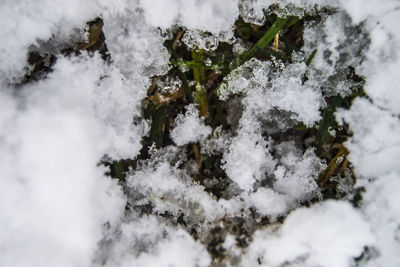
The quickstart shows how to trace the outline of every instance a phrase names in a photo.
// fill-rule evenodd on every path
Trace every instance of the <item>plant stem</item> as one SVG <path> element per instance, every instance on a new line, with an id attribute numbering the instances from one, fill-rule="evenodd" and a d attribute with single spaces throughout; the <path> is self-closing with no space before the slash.
<path id="1" fill-rule="evenodd" d="M 269 43 L 273 40 L 275 36 L 288 22 L 293 20 L 293 17 L 280 18 L 278 17 L 274 23 L 262 37 L 249 51 L 245 53 L 241 56 L 240 65 L 251 58 L 256 53 L 265 49 Z"/>

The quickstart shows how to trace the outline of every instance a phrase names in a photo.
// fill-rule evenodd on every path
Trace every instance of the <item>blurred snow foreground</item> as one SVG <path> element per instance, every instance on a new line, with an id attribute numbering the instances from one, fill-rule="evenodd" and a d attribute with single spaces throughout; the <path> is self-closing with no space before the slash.
<path id="1" fill-rule="evenodd" d="M 389 0 L 382 1 L 338 0 L 324 4 L 338 10 L 317 25 L 305 24 L 303 53 L 309 54 L 316 48 L 327 53 L 318 53 L 308 68 L 303 60 L 295 58 L 291 64 L 263 62 L 253 58 L 227 76 L 219 97 L 224 100 L 231 94 L 241 93 L 243 110 L 234 135 L 207 126 L 194 105 L 187 106 L 185 114 L 179 114 L 171 134 L 175 145 L 149 151 L 150 157 L 129 174 L 124 188 L 105 174 L 107 168 L 98 164 L 105 155 L 111 159 L 135 158 L 140 152 L 142 137 L 148 134 L 150 122 L 141 115 L 141 104 L 152 77 L 169 71 L 169 54 L 163 43 L 166 37 L 160 33 L 176 25 L 187 28 L 183 41 L 190 47 L 214 49 L 221 40 L 235 45 L 233 34 L 234 23 L 240 15 L 245 21 L 261 24 L 265 19 L 263 11 L 276 1 L 180 0 L 105 1 L 1 0 L 0 9 L 0 204 L 0 266 L 214 266 L 400 266 L 400 163 L 400 75 L 400 34 L 398 30 L 400 2 Z M 326 166 L 311 147 L 303 151 L 292 140 L 274 141 L 267 134 L 283 131 L 300 122 L 309 127 L 321 119 L 320 110 L 326 106 L 323 95 L 347 95 L 351 93 L 350 85 L 340 81 L 340 68 L 352 67 L 367 80 L 364 89 L 369 98 L 356 98 L 349 110 L 340 110 L 335 114 L 338 122 L 348 124 L 354 135 L 345 143 L 358 180 L 357 186 L 366 188 L 360 208 L 354 208 L 347 199 L 322 201 L 305 208 L 301 203 L 322 198 L 316 178 Z M 112 60 L 106 63 L 98 53 L 58 58 L 51 73 L 44 79 L 14 88 L 25 72 L 27 50 L 56 50 L 73 36 L 81 35 L 86 23 L 99 15 L 104 21 L 104 32 Z M 184 161 L 183 146 L 193 142 L 202 143 L 202 153 L 223 153 L 222 168 L 232 182 L 228 194 L 218 200 L 192 179 L 190 170 L 177 167 Z M 241 220 L 252 235 L 225 233 L 218 236 L 220 249 L 226 257 L 222 262 L 214 261 L 207 246 L 216 235 L 215 226 L 228 227 L 230 220 Z M 287 1 L 278 2 L 288 15 L 312 10 L 318 1 Z M 369 39 L 368 44 L 362 55 L 357 53 L 365 40 L 351 36 L 350 27 L 361 27 Z M 152 213 L 140 213 L 137 208 L 125 213 L 126 204 L 133 207 L 151 205 Z M 253 213 L 270 218 L 270 225 L 260 227 Z M 184 225 L 171 223 L 167 216 L 186 219 Z M 305 71 L 309 73 L 307 82 L 302 79 Z M 245 239 L 247 246 L 239 244 Z"/>

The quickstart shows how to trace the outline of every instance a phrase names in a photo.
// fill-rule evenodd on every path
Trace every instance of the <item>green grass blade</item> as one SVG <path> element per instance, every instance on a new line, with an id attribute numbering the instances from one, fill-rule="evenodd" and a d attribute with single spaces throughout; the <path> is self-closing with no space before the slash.
<path id="1" fill-rule="evenodd" d="M 311 54 L 307 59 L 306 62 L 306 66 L 309 66 L 314 58 L 317 52 L 317 49 L 314 49 Z"/>
<path id="2" fill-rule="evenodd" d="M 208 112 L 207 93 L 204 87 L 205 81 L 206 81 L 205 68 L 206 70 L 203 60 L 203 54 L 202 50 L 193 50 L 192 53 L 192 59 L 194 63 L 192 69 L 193 67 L 193 74 L 195 82 L 196 99 L 199 105 L 199 110 L 201 115 L 205 117 L 209 116 L 208 115 Z"/>
<path id="3" fill-rule="evenodd" d="M 290 16 L 288 17 L 289 19 L 285 25 L 284 26 L 285 28 L 289 28 L 295 24 L 300 20 L 300 17 L 294 16 Z"/>
<path id="4" fill-rule="evenodd" d="M 272 25 L 267 31 L 253 47 L 248 51 L 242 54 L 237 62 L 232 62 L 230 69 L 231 71 L 235 69 L 241 65 L 252 57 L 257 53 L 261 53 L 264 54 L 268 53 L 272 54 L 276 57 L 280 58 L 281 56 L 277 53 L 272 50 L 270 51 L 266 51 L 268 44 L 273 40 L 275 36 L 280 30 L 284 28 L 288 28 L 292 26 L 300 20 L 300 18 L 296 16 L 288 16 L 290 17 L 280 18 L 278 17 Z M 225 81 L 223 81 L 216 89 L 214 92 L 218 97 L 220 94 L 220 88 Z"/>
<path id="5" fill-rule="evenodd" d="M 203 54 L 201 50 L 193 50 L 192 53 L 192 57 L 193 61 L 191 65 L 191 66 L 193 69 L 194 80 L 199 84 L 204 84 L 205 80 L 205 66 L 203 62 Z"/>
<path id="6" fill-rule="evenodd" d="M 337 108 L 343 103 L 343 99 L 339 96 L 335 96 L 333 97 L 332 97 L 328 104 L 328 106 L 324 111 L 322 116 L 322 120 L 319 123 L 319 127 L 316 136 L 316 140 L 318 147 L 322 145 L 323 143 L 328 144 L 330 143 L 331 136 L 329 132 L 329 128 L 336 129 L 338 125 L 337 124 L 336 119 L 334 113 L 335 113 Z"/>
<path id="7" fill-rule="evenodd" d="M 252 48 L 241 57 L 241 63 L 242 63 L 248 60 L 255 54 L 259 51 L 260 51 L 264 50 L 273 39 L 276 34 L 283 28 L 284 28 L 287 23 L 293 19 L 293 17 L 281 18 L 278 17 L 274 23 L 262 37 Z"/>
<path id="8" fill-rule="evenodd" d="M 186 75 L 183 71 L 180 70 L 179 65 L 174 65 L 173 63 L 173 66 L 177 67 L 179 71 L 181 79 L 183 83 L 185 90 L 190 102 L 193 102 L 193 93 L 189 85 Z M 172 42 L 166 42 L 165 44 L 168 49 L 169 49 L 171 53 L 171 57 L 178 63 L 181 61 L 176 53 L 176 52 L 172 44 Z"/>
<path id="9" fill-rule="evenodd" d="M 166 114 L 167 111 L 165 106 L 162 106 L 158 107 L 154 107 L 154 110 L 152 110 L 152 122 L 150 132 L 150 142 L 155 143 L 157 148 L 161 147 L 163 143 L 164 137 L 164 121 Z"/>

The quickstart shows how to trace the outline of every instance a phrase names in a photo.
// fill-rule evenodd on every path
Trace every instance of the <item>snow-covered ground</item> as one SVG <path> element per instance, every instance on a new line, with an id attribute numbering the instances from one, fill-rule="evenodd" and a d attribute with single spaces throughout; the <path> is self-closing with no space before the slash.
<path id="1" fill-rule="evenodd" d="M 222 225 L 232 218 L 242 218 L 253 232 L 246 246 L 239 246 L 237 237 L 225 233 L 221 242 L 226 258 L 220 265 L 230 266 L 400 266 L 400 92 L 400 35 L 399 30 L 400 2 L 395 0 L 334 0 L 323 3 L 337 12 L 322 18 L 320 23 L 305 23 L 303 54 L 310 55 L 315 48 L 326 53 L 318 53 L 308 67 L 299 53 L 290 64 L 251 59 L 229 74 L 219 96 L 223 101 L 235 92 L 243 95 L 239 102 L 243 109 L 234 135 L 207 126 L 194 105 L 188 105 L 175 121 L 171 136 L 175 145 L 149 151 L 149 158 L 128 174 L 124 187 L 108 176 L 106 167 L 98 163 L 106 156 L 110 161 L 137 157 L 142 147 L 142 138 L 148 134 L 151 122 L 144 119 L 141 106 L 153 76 L 165 74 L 170 68 L 168 51 L 163 44 L 168 29 L 178 26 L 188 29 L 182 39 L 187 46 L 213 50 L 221 40 L 237 46 L 233 33 L 235 22 L 240 15 L 245 21 L 261 25 L 265 20 L 263 9 L 277 2 L 284 8 L 279 15 L 302 15 L 321 3 L 311 0 L 264 1 L 212 0 L 68 0 L 0 0 L 0 267 L 67 266 L 208 266 L 215 263 L 207 247 L 216 225 Z M 356 208 L 346 199 L 322 201 L 306 207 L 301 203 L 322 198 L 317 178 L 327 165 L 311 146 L 303 151 L 291 140 L 278 142 L 269 138 L 271 134 L 285 130 L 300 122 L 309 128 L 321 119 L 321 111 L 327 104 L 322 96 L 349 95 L 352 87 L 341 70 L 351 68 L 365 79 L 365 97 L 357 97 L 349 110 L 341 109 L 335 114 L 337 121 L 347 125 L 353 134 L 345 143 L 357 180 L 356 186 L 365 188 L 360 207 Z M 27 71 L 27 52 L 57 53 L 65 43 L 85 38 L 86 22 L 102 17 L 111 62 L 104 61 L 99 54 L 82 53 L 78 56 L 66 57 L 59 55 L 52 71 L 44 79 L 17 85 Z M 182 146 L 198 141 L 205 153 L 223 153 L 221 166 L 230 180 L 230 197 L 218 199 L 193 180 L 189 171 L 180 167 L 185 160 Z M 272 223 L 264 227 L 253 227 L 250 222 L 253 210 L 258 214 L 269 217 Z M 125 212 L 127 202 L 130 206 L 152 205 L 153 213 Z M 184 213 L 186 226 L 171 223 L 168 218 L 154 214 L 168 214 L 178 219 Z M 303 82 L 305 73 L 309 79 Z"/>

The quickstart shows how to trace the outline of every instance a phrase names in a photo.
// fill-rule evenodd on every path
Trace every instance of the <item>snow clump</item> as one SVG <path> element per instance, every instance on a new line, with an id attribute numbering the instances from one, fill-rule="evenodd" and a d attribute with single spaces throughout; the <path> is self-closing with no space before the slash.
<path id="1" fill-rule="evenodd" d="M 171 136 L 173 140 L 176 145 L 181 146 L 187 144 L 191 142 L 196 142 L 201 140 L 205 138 L 211 134 L 212 129 L 204 124 L 204 118 L 199 118 L 199 112 L 196 106 L 192 105 L 188 105 L 185 115 L 179 114 L 175 121 L 176 127 L 171 131 Z"/>
<path id="2" fill-rule="evenodd" d="M 342 266 L 350 266 L 354 264 L 354 258 L 362 254 L 365 244 L 372 244 L 374 240 L 367 223 L 364 220 L 360 213 L 355 211 L 348 203 L 336 201 L 327 201 L 308 208 L 301 208 L 291 213 L 286 219 L 284 223 L 276 232 L 272 232 L 271 229 L 261 230 L 255 233 L 253 242 L 250 246 L 247 254 L 242 261 L 241 266 L 245 266 L 254 265 L 257 260 L 260 266 L 281 266 L 285 264 L 289 264 L 295 266 L 327 266 L 331 267 Z M 327 253 L 333 257 L 326 257 Z"/>

